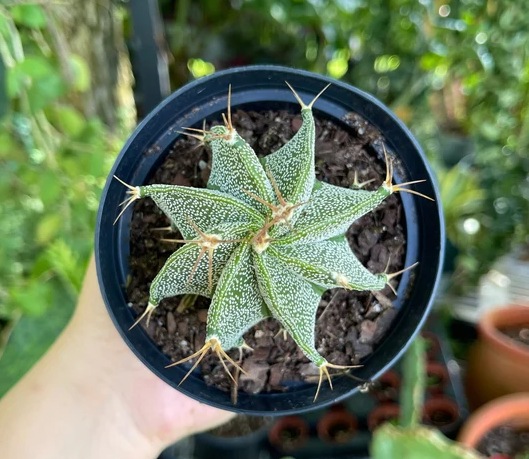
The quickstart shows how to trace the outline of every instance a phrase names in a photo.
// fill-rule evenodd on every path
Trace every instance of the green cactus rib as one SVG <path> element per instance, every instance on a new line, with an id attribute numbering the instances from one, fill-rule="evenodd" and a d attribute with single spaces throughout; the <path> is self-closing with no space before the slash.
<path id="1" fill-rule="evenodd" d="M 381 186 L 375 191 L 357 190 L 338 187 L 322 182 L 320 187 L 313 193 L 309 202 L 303 209 L 296 222 L 295 231 L 290 232 L 279 240 L 277 244 L 285 244 L 304 243 L 329 239 L 344 233 L 354 221 L 373 210 L 391 194 L 386 186 Z"/>
<path id="2" fill-rule="evenodd" d="M 360 263 L 351 250 L 344 236 L 337 240 L 327 240 L 313 243 L 278 246 L 273 242 L 268 250 L 272 255 L 283 262 L 285 267 L 312 283 L 326 289 L 341 287 L 356 290 L 382 290 L 388 281 L 386 274 L 373 274 Z"/>
<path id="3" fill-rule="evenodd" d="M 307 201 L 311 195 L 315 180 L 314 150 L 315 142 L 315 122 L 312 113 L 312 107 L 321 94 L 327 89 L 329 85 L 323 88 L 308 105 L 304 103 L 291 86 L 287 83 L 301 107 L 302 126 L 290 141 L 278 150 L 262 159 L 265 165 L 275 178 L 282 195 L 287 202 L 296 203 Z"/>
<path id="4" fill-rule="evenodd" d="M 207 256 L 200 256 L 201 246 L 201 239 L 196 239 L 196 243 L 191 241 L 187 243 L 171 255 L 153 281 L 150 288 L 150 300 L 151 304 L 157 305 L 162 299 L 183 294 L 195 294 L 211 298 L 212 292 L 209 282 L 209 261 Z M 236 247 L 235 243 L 219 242 L 217 247 L 212 251 L 212 283 L 216 284 L 225 266 Z M 246 233 L 247 227 L 237 223 L 220 225 L 213 233 L 218 236 L 219 241 L 237 240 Z"/>
<path id="5" fill-rule="evenodd" d="M 211 131 L 209 143 L 213 152 L 211 173 L 208 182 L 208 188 L 219 190 L 238 199 L 255 208 L 262 213 L 266 211 L 266 207 L 261 203 L 251 197 L 252 193 L 267 202 L 273 202 L 274 192 L 263 167 L 251 148 L 234 130 L 230 132 L 229 128 L 222 126 L 214 126 Z"/>
<path id="6" fill-rule="evenodd" d="M 249 228 L 262 226 L 264 219 L 263 215 L 247 204 L 225 193 L 219 191 L 172 185 L 147 185 L 139 188 L 139 198 L 150 197 L 167 216 L 186 239 L 196 236 L 196 231 L 190 222 L 194 222 L 199 227 L 207 230 L 227 222 L 247 223 Z"/>
<path id="7" fill-rule="evenodd" d="M 316 181 L 314 169 L 315 128 L 312 107 L 319 94 L 307 106 L 293 90 L 295 96 L 301 106 L 302 126 L 292 139 L 282 148 L 259 161 L 251 146 L 237 133 L 231 122 L 230 108 L 223 125 L 206 130 L 188 128 L 187 134 L 207 145 L 212 150 L 212 170 L 207 189 L 167 185 L 127 186 L 129 198 L 123 203 L 125 208 L 138 199 L 150 196 L 184 237 L 173 242 L 183 243 L 168 260 L 151 284 L 149 304 L 133 326 L 150 315 L 164 298 L 186 293 L 211 297 L 204 346 L 193 354 L 169 366 L 196 359 L 185 380 L 208 351 L 216 353 L 229 376 L 236 382 L 225 361 L 242 370 L 226 353 L 229 349 L 243 345 L 243 335 L 251 326 L 270 316 L 278 320 L 303 352 L 321 370 L 316 398 L 324 376 L 332 383 L 328 369 L 350 369 L 330 363 L 315 349 L 315 330 L 316 312 L 324 290 L 337 287 L 359 290 L 380 290 L 397 274 L 371 273 L 355 257 L 345 238 L 345 232 L 354 221 L 379 206 L 387 196 L 397 191 L 419 193 L 391 183 L 392 168 L 389 160 L 386 179 L 377 190 L 347 189 Z"/>
<path id="8" fill-rule="evenodd" d="M 221 342 L 224 349 L 240 346 L 242 335 L 252 326 L 264 319 L 270 317 L 270 313 L 258 287 L 256 275 L 253 269 L 252 249 L 249 243 L 243 243 L 238 246 L 224 268 L 208 312 L 207 331 L 207 339 L 216 338 Z M 242 303 L 245 307 L 241 308 Z"/>
<path id="9" fill-rule="evenodd" d="M 314 120 L 310 109 L 303 109 L 301 113 L 302 119 L 302 126 L 290 141 L 273 154 L 264 157 L 263 162 L 265 166 L 276 179 L 276 182 L 285 200 L 292 203 L 302 202 L 308 200 L 311 194 L 315 179 L 314 153 L 315 133 L 315 129 Z"/>

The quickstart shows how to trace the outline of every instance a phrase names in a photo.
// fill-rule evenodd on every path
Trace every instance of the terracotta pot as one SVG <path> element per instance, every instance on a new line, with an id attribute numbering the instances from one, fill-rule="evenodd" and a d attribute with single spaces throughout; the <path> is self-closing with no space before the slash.
<path id="1" fill-rule="evenodd" d="M 529 325 L 529 305 L 509 305 L 509 306 L 486 313 L 481 319 L 478 326 L 478 340 L 469 352 L 465 385 L 470 408 L 475 408 L 495 398 L 512 393 L 521 392 L 529 392 L 529 346 L 525 346 L 516 342 L 499 331 L 499 328 L 521 325 Z"/>
<path id="2" fill-rule="evenodd" d="M 396 371 L 390 370 L 385 373 L 376 381 L 374 390 L 373 394 L 379 402 L 386 402 L 397 401 L 399 396 L 400 382 L 400 377 Z"/>
<path id="3" fill-rule="evenodd" d="M 330 443 L 345 443 L 355 436 L 357 429 L 358 422 L 355 416 L 344 409 L 332 410 L 326 413 L 319 421 L 317 425 L 317 430 L 319 438 L 323 441 Z"/>
<path id="4" fill-rule="evenodd" d="M 426 370 L 427 386 L 427 391 L 433 394 L 442 394 L 449 380 L 449 375 L 445 365 L 438 362 L 428 362 Z"/>
<path id="5" fill-rule="evenodd" d="M 423 409 L 423 422 L 428 425 L 435 427 L 445 433 L 453 431 L 457 425 L 460 419 L 460 411 L 456 402 L 448 397 L 440 396 L 428 399 L 425 403 Z"/>
<path id="6" fill-rule="evenodd" d="M 369 431 L 373 432 L 377 427 L 386 422 L 394 420 L 398 420 L 400 413 L 400 408 L 398 404 L 394 403 L 385 403 L 377 406 L 369 413 L 367 421 Z"/>
<path id="7" fill-rule="evenodd" d="M 478 445 L 486 433 L 495 428 L 505 424 L 513 425 L 524 430 L 529 428 L 529 392 L 504 396 L 486 404 L 473 413 L 468 419 L 459 433 L 458 439 L 463 445 L 474 448 Z"/>
<path id="8" fill-rule="evenodd" d="M 307 421 L 299 416 L 287 416 L 278 419 L 269 431 L 268 436 L 270 444 L 277 450 L 287 452 L 293 451 L 303 446 L 307 441 L 309 434 L 309 427 Z"/>

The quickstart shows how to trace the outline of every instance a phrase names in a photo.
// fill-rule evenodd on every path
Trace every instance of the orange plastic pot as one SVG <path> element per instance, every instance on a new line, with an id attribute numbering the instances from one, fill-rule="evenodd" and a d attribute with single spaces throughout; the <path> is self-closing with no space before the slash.
<path id="1" fill-rule="evenodd" d="M 401 383 L 399 374 L 393 370 L 390 370 L 385 373 L 376 381 L 373 394 L 379 402 L 388 402 L 397 401 L 399 396 L 400 384 Z"/>
<path id="2" fill-rule="evenodd" d="M 456 402 L 450 398 L 445 396 L 438 396 L 426 400 L 423 409 L 423 420 L 424 424 L 430 425 L 440 430 L 446 434 L 455 430 L 460 419 L 460 411 Z"/>
<path id="3" fill-rule="evenodd" d="M 369 431 L 374 432 L 375 429 L 386 422 L 398 421 L 400 414 L 400 406 L 396 403 L 383 403 L 374 408 L 368 415 L 367 423 Z"/>
<path id="4" fill-rule="evenodd" d="M 478 325 L 478 340 L 469 352 L 468 362 L 465 385 L 470 408 L 475 408 L 489 401 L 507 394 L 522 392 L 529 392 L 529 347 L 516 342 L 498 330 L 502 328 L 517 326 L 529 326 L 529 305 L 511 305 L 507 307 L 491 311 L 483 316 Z"/>
<path id="5" fill-rule="evenodd" d="M 321 440 L 328 443 L 345 443 L 352 439 L 355 435 L 357 430 L 358 422 L 355 416 L 344 409 L 339 410 L 332 410 L 328 412 L 318 421 L 317 428 L 318 435 Z"/>
<path id="6" fill-rule="evenodd" d="M 422 331 L 421 334 L 422 338 L 426 341 L 426 356 L 429 361 L 435 360 L 441 351 L 439 340 L 438 336 L 434 333 L 430 331 Z"/>
<path id="7" fill-rule="evenodd" d="M 472 414 L 468 419 L 462 428 L 459 434 L 458 441 L 467 447 L 476 448 L 484 436 L 491 430 L 502 425 L 508 424 L 520 429 L 529 429 L 529 393 L 520 393 L 502 397 L 486 404 Z"/>
<path id="8" fill-rule="evenodd" d="M 270 443 L 276 450 L 284 452 L 291 452 L 303 446 L 307 441 L 309 437 L 309 426 L 306 420 L 299 416 L 287 416 L 278 419 L 271 428 L 268 433 L 268 438 Z"/>
<path id="9" fill-rule="evenodd" d="M 445 365 L 438 362 L 428 362 L 426 367 L 427 379 L 427 390 L 432 394 L 442 394 L 449 380 L 449 376 L 448 371 Z"/>

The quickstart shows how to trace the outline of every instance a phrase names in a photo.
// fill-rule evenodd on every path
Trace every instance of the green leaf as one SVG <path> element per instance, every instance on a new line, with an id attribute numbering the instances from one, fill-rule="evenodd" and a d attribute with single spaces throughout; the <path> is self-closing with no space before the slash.
<path id="1" fill-rule="evenodd" d="M 36 229 L 36 233 L 35 238 L 37 243 L 41 245 L 47 244 L 56 237 L 59 232 L 63 226 L 64 222 L 64 218 L 63 215 L 55 214 L 46 214 L 38 223 Z"/>
<path id="2" fill-rule="evenodd" d="M 223 271 L 208 311 L 207 328 L 207 334 L 206 341 L 212 338 L 217 338 L 225 350 L 241 345 L 241 336 L 253 325 L 271 315 L 260 293 L 255 274 L 253 270 L 252 250 L 249 244 L 244 243 L 239 245 L 232 255 Z"/>
<path id="3" fill-rule="evenodd" d="M 8 112 L 9 108 L 9 100 L 7 94 L 6 71 L 4 60 L 0 58 L 0 119 Z M 1 22 L 1 16 L 0 19 Z"/>
<path id="4" fill-rule="evenodd" d="M 284 262 L 289 269 L 305 279 L 326 289 L 338 287 L 345 287 L 360 291 L 369 290 L 381 290 L 386 284 L 386 275 L 373 274 L 362 265 L 351 250 L 346 240 L 343 236 L 338 240 L 329 240 L 304 244 L 283 245 L 276 247 L 273 242 L 268 250 L 273 256 Z"/>
<path id="5" fill-rule="evenodd" d="M 86 125 L 86 119 L 77 109 L 69 105 L 53 104 L 46 112 L 47 115 L 50 122 L 63 133 L 72 138 L 78 137 L 83 131 Z"/>
<path id="6" fill-rule="evenodd" d="M 278 244 L 291 244 L 295 243 L 319 241 L 343 234 L 355 220 L 375 209 L 389 194 L 385 188 L 381 187 L 376 191 L 356 190 L 339 187 L 322 182 L 322 186 L 313 193 L 308 204 L 302 210 L 295 225 L 296 229 L 278 240 Z"/>
<path id="7" fill-rule="evenodd" d="M 85 92 L 89 90 L 91 85 L 91 74 L 90 69 L 87 63 L 81 56 L 77 55 L 70 55 L 70 64 L 72 68 L 74 78 L 73 81 L 73 89 L 81 92 Z"/>
<path id="8" fill-rule="evenodd" d="M 51 244 L 46 251 L 46 255 L 49 265 L 58 276 L 74 298 L 80 293 L 86 267 L 84 263 L 80 262 L 80 258 L 79 253 L 75 252 L 64 240 L 58 239 Z"/>
<path id="9" fill-rule="evenodd" d="M 264 221 L 264 217 L 251 206 L 220 191 L 169 185 L 150 185 L 139 188 L 141 197 L 151 197 L 160 208 L 171 220 L 180 231 L 186 240 L 196 237 L 197 233 L 190 221 L 194 223 L 202 232 L 208 232 L 226 222 L 247 223 L 248 230 L 254 226 L 260 227 Z"/>
<path id="10" fill-rule="evenodd" d="M 10 32 L 10 24 L 8 16 L 4 14 L 0 14 L 0 37 L 3 36 L 7 36 Z"/>
<path id="11" fill-rule="evenodd" d="M 63 177 L 59 178 L 56 171 L 51 169 L 45 169 L 41 171 L 40 170 L 38 175 L 34 180 L 38 187 L 40 200 L 41 199 L 45 209 L 52 209 L 65 198 L 64 193 L 64 189 L 62 185 L 63 181 Z M 64 215 L 63 217 L 63 228 L 64 226 Z"/>
<path id="12" fill-rule="evenodd" d="M 268 211 L 267 207 L 247 193 L 251 193 L 270 203 L 274 202 L 274 192 L 261 163 L 248 143 L 234 131 L 230 134 L 227 128 L 223 126 L 214 126 L 206 137 L 206 142 L 210 144 L 212 152 L 212 167 L 208 184 L 208 188 L 222 191 L 257 209 L 265 215 Z M 223 136 L 233 136 L 227 139 Z"/>
<path id="13" fill-rule="evenodd" d="M 17 155 L 20 150 L 20 145 L 16 142 L 14 137 L 8 132 L 8 128 L 0 125 L 0 159 L 4 160 L 16 160 L 18 164 L 18 162 L 22 162 L 22 155 Z"/>
<path id="14" fill-rule="evenodd" d="M 30 28 L 39 29 L 45 27 L 47 23 L 47 19 L 42 7 L 36 4 L 27 3 L 23 3 L 11 7 L 10 12 L 13 19 L 17 24 L 25 26 Z"/>
<path id="15" fill-rule="evenodd" d="M 18 96 L 23 91 L 26 91 L 28 100 L 33 111 L 39 110 L 43 108 L 49 103 L 55 100 L 64 94 L 66 88 L 59 70 L 52 65 L 49 60 L 41 56 L 27 56 L 24 60 L 18 63 L 13 67 L 8 69 L 7 76 L 7 87 L 8 95 L 12 98 Z"/>
<path id="16" fill-rule="evenodd" d="M 417 459 L 480 459 L 482 456 L 469 449 L 465 449 L 462 445 L 449 440 L 438 431 L 419 426 L 412 429 L 403 429 L 387 423 L 374 432 L 373 439 L 370 449 L 372 459 L 392 459 L 396 458 Z"/>
<path id="17" fill-rule="evenodd" d="M 49 60 L 42 56 L 29 55 L 25 57 L 23 61 L 17 63 L 14 68 L 22 75 L 25 77 L 29 77 L 35 79 L 47 77 L 52 74 L 58 73 Z"/>
<path id="18" fill-rule="evenodd" d="M 295 274 L 289 272 L 285 264 L 266 252 L 260 254 L 254 253 L 254 264 L 261 294 L 265 301 L 273 317 L 277 319 L 308 358 L 319 367 L 326 361 L 315 349 L 315 328 L 316 312 L 320 301 L 321 293 L 317 292 L 310 283 Z"/>
<path id="19" fill-rule="evenodd" d="M 18 309 L 19 309 L 24 313 L 36 317 L 42 316 L 47 310 L 52 295 L 50 283 L 39 280 L 35 280 L 33 281 L 25 281 L 22 285 L 15 287 L 9 292 L 11 299 Z"/>
<path id="20" fill-rule="evenodd" d="M 7 97 L 10 99 L 17 97 L 22 91 L 24 87 L 24 77 L 23 73 L 18 70 L 16 66 L 14 67 L 6 69 L 6 81 L 5 85 Z"/>

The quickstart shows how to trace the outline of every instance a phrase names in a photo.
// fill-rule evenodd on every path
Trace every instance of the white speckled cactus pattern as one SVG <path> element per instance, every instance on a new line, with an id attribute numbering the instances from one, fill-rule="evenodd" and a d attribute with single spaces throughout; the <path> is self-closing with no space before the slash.
<path id="1" fill-rule="evenodd" d="M 186 134 L 198 139 L 212 150 L 212 169 L 207 189 L 167 185 L 129 186 L 127 206 L 137 199 L 148 197 L 153 199 L 183 236 L 182 246 L 172 254 L 151 284 L 149 304 L 134 325 L 152 312 L 164 298 L 185 294 L 197 294 L 212 298 L 208 313 L 206 342 L 200 350 L 173 365 L 197 358 L 188 375 L 194 370 L 203 356 L 211 349 L 216 353 L 232 379 L 225 361 L 238 365 L 226 355 L 226 350 L 244 345 L 243 334 L 262 319 L 273 316 L 291 336 L 304 353 L 320 370 L 319 390 L 324 374 L 331 383 L 328 368 L 350 368 L 331 364 L 315 349 L 315 327 L 316 313 L 323 291 L 337 287 L 358 290 L 381 290 L 397 273 L 371 273 L 356 259 L 345 238 L 345 232 L 356 219 L 373 210 L 389 195 L 399 190 L 419 194 L 392 183 L 390 162 L 386 179 L 376 191 L 336 187 L 316 180 L 314 162 L 315 125 L 311 109 L 319 94 L 307 106 L 293 89 L 294 95 L 301 106 L 302 126 L 289 143 L 260 161 L 251 147 L 233 128 L 229 109 L 223 125 L 206 130 L 190 129 Z"/>

